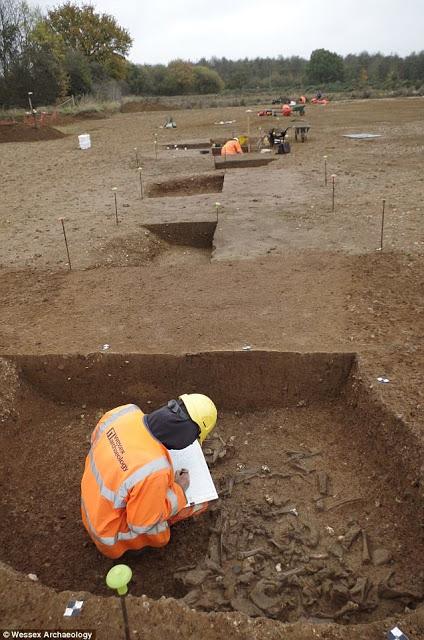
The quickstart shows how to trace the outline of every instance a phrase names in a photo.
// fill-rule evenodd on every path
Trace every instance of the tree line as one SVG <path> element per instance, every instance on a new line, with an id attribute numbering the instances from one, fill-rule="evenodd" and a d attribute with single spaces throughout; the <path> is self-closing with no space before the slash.
<path id="1" fill-rule="evenodd" d="M 29 91 L 33 91 L 38 104 L 49 104 L 66 95 L 88 93 L 97 85 L 113 80 L 117 82 L 125 81 L 128 71 L 127 55 L 133 42 L 128 31 L 120 27 L 113 16 L 97 13 L 92 5 L 79 5 L 70 1 L 43 14 L 38 8 L 32 8 L 24 0 L 0 0 L 0 106 L 26 106 Z"/>
<path id="2" fill-rule="evenodd" d="M 201 93 L 219 93 L 225 89 L 232 92 L 249 91 L 266 91 L 303 90 L 307 87 L 311 90 L 318 89 L 330 91 L 350 91 L 359 89 L 366 93 L 366 89 L 394 90 L 406 87 L 413 91 L 424 93 L 424 51 L 413 53 L 403 58 L 397 55 L 370 54 L 366 52 L 348 55 L 344 57 L 324 49 L 318 49 L 313 51 L 309 60 L 297 56 L 272 58 L 261 58 L 233 60 L 222 58 L 202 59 L 195 63 L 187 61 L 177 60 L 166 65 L 155 65 L 129 64 L 126 85 L 131 94 L 153 96 Z"/>
<path id="3" fill-rule="evenodd" d="M 111 86 L 116 94 L 122 93 L 151 96 L 193 94 L 216 94 L 226 90 L 233 92 L 248 91 L 274 91 L 316 89 L 346 91 L 360 89 L 365 93 L 368 88 L 392 90 L 404 87 L 424 94 L 424 51 L 405 56 L 362 53 L 345 56 L 323 49 L 313 51 L 309 60 L 297 56 L 232 60 L 225 58 L 202 59 L 197 62 L 175 60 L 166 65 L 133 64 L 126 58 L 133 42 L 129 32 L 120 26 L 113 16 L 96 12 L 91 4 L 78 4 L 70 0 L 44 13 L 40 9 L 31 7 L 23 0 L 0 0 L 0 107 L 27 106 L 28 92 L 32 91 L 38 104 L 53 104 L 64 96 L 94 93 L 107 97 Z"/>
<path id="4" fill-rule="evenodd" d="M 371 54 L 364 52 L 357 54 L 350 54 L 344 57 L 324 49 L 314 50 L 308 60 L 296 56 L 288 57 L 247 59 L 234 61 L 223 58 L 214 58 L 209 61 L 203 60 L 199 63 L 216 70 L 229 90 L 273 90 L 281 88 L 302 88 L 306 86 L 330 90 L 350 90 L 368 87 L 379 89 L 396 89 L 404 85 L 424 92 L 424 51 L 413 53 L 404 58 L 396 55 Z"/>

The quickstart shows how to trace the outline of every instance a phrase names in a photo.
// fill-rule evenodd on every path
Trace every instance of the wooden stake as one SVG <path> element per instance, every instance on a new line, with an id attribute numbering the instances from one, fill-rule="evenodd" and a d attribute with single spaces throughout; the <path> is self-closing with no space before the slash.
<path id="1" fill-rule="evenodd" d="M 120 224 L 119 223 L 118 215 L 117 200 L 117 188 L 113 186 L 112 190 L 114 193 L 115 212 L 116 225 Z"/>
<path id="2" fill-rule="evenodd" d="M 382 202 L 382 210 L 381 229 L 380 247 L 380 251 L 384 250 L 383 249 L 383 237 L 384 229 L 385 209 L 385 199 L 383 199 Z"/>
<path id="3" fill-rule="evenodd" d="M 248 119 L 247 127 L 248 143 L 248 151 L 250 154 L 251 149 L 250 136 L 250 113 L 253 111 L 249 109 L 248 111 L 247 109 Z"/>
<path id="4" fill-rule="evenodd" d="M 136 162 L 136 166 L 139 167 L 140 163 L 139 161 L 138 148 L 136 147 L 133 149 L 135 150 Z"/>
<path id="5" fill-rule="evenodd" d="M 143 199 L 143 190 L 142 173 L 142 167 L 139 166 L 138 169 L 139 174 L 140 190 L 140 199 Z"/>
<path id="6" fill-rule="evenodd" d="M 333 173 L 331 177 L 332 179 L 332 212 L 336 211 L 335 210 L 335 181 L 336 175 L 334 174 Z"/>
<path id="7" fill-rule="evenodd" d="M 219 212 L 220 204 L 221 203 L 217 202 L 215 204 L 216 209 L 216 213 L 217 223 L 218 225 L 218 216 Z"/>
<path id="8" fill-rule="evenodd" d="M 34 128 L 37 128 L 37 124 L 36 111 L 33 107 L 31 96 L 33 95 L 33 92 L 28 92 L 28 98 L 30 109 L 30 111 L 33 117 L 34 121 Z"/>
<path id="9" fill-rule="evenodd" d="M 68 260 L 69 270 L 71 270 L 72 269 L 69 251 L 67 239 L 66 234 L 64 220 L 66 220 L 62 217 L 58 219 L 61 223 L 66 247 L 66 249 Z"/>
<path id="10" fill-rule="evenodd" d="M 324 183 L 326 187 L 328 182 L 327 179 L 327 156 L 325 155 L 323 156 L 324 160 Z"/>

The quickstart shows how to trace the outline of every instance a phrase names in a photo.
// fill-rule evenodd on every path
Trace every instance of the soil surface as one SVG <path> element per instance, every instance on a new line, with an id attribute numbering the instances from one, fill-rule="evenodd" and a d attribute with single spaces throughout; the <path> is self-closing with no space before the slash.
<path id="1" fill-rule="evenodd" d="M 359 353 L 359 371 L 382 416 L 371 423 L 341 398 L 315 406 L 223 411 L 218 433 L 228 447 L 212 468 L 224 494 L 217 508 L 201 518 L 176 526 L 168 549 L 148 552 L 137 567 L 133 595 L 171 595 L 186 602 L 129 597 L 128 608 L 134 637 L 148 629 L 149 637 L 266 638 L 372 640 L 398 624 L 412 639 L 424 637 L 424 610 L 418 606 L 422 591 L 422 528 L 417 507 L 409 507 L 399 489 L 423 492 L 415 461 L 407 480 L 390 478 L 398 456 L 407 475 L 408 463 L 402 452 L 423 443 L 423 174 L 424 114 L 422 98 L 308 105 L 305 119 L 311 126 L 306 143 L 291 141 L 291 153 L 277 158 L 266 167 L 227 169 L 217 211 L 215 194 L 140 199 L 139 163 L 146 183 L 213 172 L 213 158 L 197 149 L 174 149 L 182 140 L 211 139 L 246 134 L 248 126 L 255 137 L 272 128 L 290 124 L 287 119 L 251 117 L 248 125 L 244 107 L 178 111 L 177 130 L 161 129 L 168 111 L 121 114 L 105 120 L 77 122 L 61 127 L 64 138 L 30 145 L 20 141 L 3 146 L 0 162 L 3 186 L 0 216 L 1 354 L 81 354 L 107 352 L 179 354 L 250 347 L 269 351 Z M 63 627 L 63 609 L 69 597 L 79 595 L 86 602 L 83 616 L 66 622 L 67 628 L 97 628 L 100 638 L 118 638 L 123 634 L 118 602 L 88 594 L 101 592 L 107 563 L 85 539 L 78 520 L 78 486 L 87 438 L 103 405 L 86 408 L 83 388 L 79 407 L 68 403 L 64 385 L 63 403 L 29 388 L 20 401 L 20 377 L 7 367 L 2 371 L 3 393 L 0 397 L 1 442 L 12 454 L 3 467 L 7 475 L 2 534 L 2 560 L 22 573 L 3 567 L 0 618 L 6 625 Z M 211 251 L 194 245 L 189 233 L 179 246 L 149 231 L 145 224 L 217 222 Z M 346 548 L 346 536 L 356 524 L 369 537 L 370 553 L 387 551 L 387 565 L 362 564 L 362 533 Z M 403 447 L 378 448 L 380 459 L 373 457 L 373 429 L 388 423 Z M 361 498 L 356 502 L 328 512 L 315 508 L 325 472 L 331 485 L 324 506 L 343 498 Z M 271 475 L 292 466 L 290 450 L 302 454 L 297 462 L 316 465 L 289 479 Z M 222 573 L 204 562 L 217 535 L 224 544 Z M 373 140 L 350 140 L 342 134 L 364 132 L 382 134 Z M 81 151 L 77 135 L 90 132 L 93 148 Z M 64 216 L 72 268 L 70 271 L 59 218 Z M 283 426 L 284 444 L 276 449 L 275 427 Z M 380 251 L 383 198 L 386 202 L 383 247 Z M 118 225 L 111 188 L 118 187 Z M 42 584 L 33 584 L 23 573 L 37 573 Z M 355 433 L 351 450 L 348 439 L 360 426 L 369 440 Z M 336 173 L 334 212 L 330 175 Z M 294 506 L 300 515 L 275 512 Z M 383 598 L 391 589 L 407 595 Z M 34 507 L 41 495 L 49 507 Z M 324 155 L 327 159 L 328 181 L 324 184 Z M 54 593 L 43 585 L 73 591 Z M 259 475 L 241 480 L 246 469 Z M 253 550 L 252 560 L 238 557 Z M 160 154 L 155 159 L 155 133 Z"/>
<path id="2" fill-rule="evenodd" d="M 0 127 L 0 143 L 15 143 L 41 141 L 57 140 L 65 137 L 64 133 L 55 128 L 47 126 L 37 126 L 36 129 L 33 125 L 29 125 L 18 123 L 12 123 L 14 124 L 2 125 Z"/>

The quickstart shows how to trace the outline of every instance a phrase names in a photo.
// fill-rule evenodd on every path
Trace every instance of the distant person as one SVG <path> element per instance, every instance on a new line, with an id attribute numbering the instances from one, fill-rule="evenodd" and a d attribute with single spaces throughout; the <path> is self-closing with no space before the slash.
<path id="1" fill-rule="evenodd" d="M 284 104 L 282 107 L 282 115 L 287 117 L 291 115 L 292 113 L 292 109 L 290 105 L 288 104 Z"/>
<path id="2" fill-rule="evenodd" d="M 300 104 L 305 105 L 307 101 L 306 96 L 302 96 L 304 95 L 300 96 L 299 101 Z"/>
<path id="3" fill-rule="evenodd" d="M 268 136 L 270 147 L 273 147 L 276 136 L 275 128 L 274 128 L 269 131 Z"/>
<path id="4" fill-rule="evenodd" d="M 221 150 L 221 156 L 241 154 L 243 154 L 243 151 L 240 144 L 239 139 L 240 138 L 235 137 L 230 140 L 226 142 L 223 146 Z"/>
<path id="5" fill-rule="evenodd" d="M 173 116 L 170 116 L 164 125 L 164 128 L 176 128 L 177 125 L 176 124 L 172 117 Z"/>
<path id="6" fill-rule="evenodd" d="M 322 94 L 319 90 L 316 94 L 316 98 L 317 100 L 321 100 L 322 98 Z"/>

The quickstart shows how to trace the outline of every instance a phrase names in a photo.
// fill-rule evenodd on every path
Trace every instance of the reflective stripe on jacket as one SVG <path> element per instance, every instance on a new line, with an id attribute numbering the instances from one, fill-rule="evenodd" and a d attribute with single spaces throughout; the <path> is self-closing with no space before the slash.
<path id="1" fill-rule="evenodd" d="M 81 486 L 81 510 L 84 525 L 99 550 L 109 558 L 117 558 L 130 549 L 140 549 L 145 546 L 160 547 L 168 543 L 170 536 L 168 521 L 186 506 L 186 497 L 181 487 L 174 482 L 174 472 L 169 454 L 166 448 L 152 436 L 144 422 L 144 413 L 135 405 L 124 405 L 107 412 L 100 420 L 91 436 L 91 448 L 86 460 Z"/>
<path id="2" fill-rule="evenodd" d="M 239 141 L 235 140 L 229 140 L 229 141 L 225 143 L 221 150 L 221 155 L 225 155 L 242 154 L 243 152 L 240 144 Z"/>

